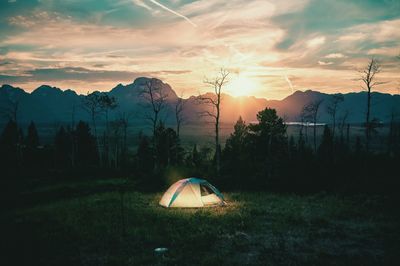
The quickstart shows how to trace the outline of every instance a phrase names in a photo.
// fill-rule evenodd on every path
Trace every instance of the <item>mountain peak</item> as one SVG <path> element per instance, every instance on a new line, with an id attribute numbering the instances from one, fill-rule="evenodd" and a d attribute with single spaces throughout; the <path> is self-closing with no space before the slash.
<path id="1" fill-rule="evenodd" d="M 0 90 L 4 91 L 8 91 L 9 92 L 14 90 L 23 91 L 21 88 L 12 86 L 12 85 L 7 84 L 3 84 L 0 88 Z"/>
<path id="2" fill-rule="evenodd" d="M 3 84 L 1 87 L 1 89 L 7 90 L 16 88 L 8 84 Z"/>
<path id="3" fill-rule="evenodd" d="M 152 80 L 152 78 L 144 77 L 140 77 L 136 78 L 133 82 L 134 85 L 143 85 L 147 82 L 151 80 Z M 162 80 L 154 79 L 160 81 Z"/>
<path id="4" fill-rule="evenodd" d="M 5 84 L 0 87 L 0 96 L 3 95 L 4 95 L 8 98 L 19 98 L 19 97 L 24 95 L 27 94 L 24 90 L 18 87 L 14 87 L 10 85 L 6 84 Z"/>
<path id="5" fill-rule="evenodd" d="M 61 89 L 56 87 L 52 87 L 48 85 L 42 85 L 40 86 L 31 93 L 34 95 L 38 95 L 45 96 L 49 94 L 57 94 L 62 93 L 62 91 Z"/>

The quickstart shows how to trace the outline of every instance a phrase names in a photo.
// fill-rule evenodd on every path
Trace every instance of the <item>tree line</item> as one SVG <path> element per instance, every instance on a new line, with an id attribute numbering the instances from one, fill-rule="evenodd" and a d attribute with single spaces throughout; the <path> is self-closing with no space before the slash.
<path id="1" fill-rule="evenodd" d="M 377 124 L 370 117 L 370 100 L 372 88 L 380 83 L 375 81 L 375 76 L 380 70 L 378 63 L 372 59 L 362 74 L 362 80 L 368 92 L 365 128 L 365 137 L 357 136 L 354 142 L 350 140 L 349 125 L 346 121 L 347 111 L 338 119 L 338 111 L 343 98 L 340 94 L 333 95 L 326 109 L 332 119 L 331 123 L 325 126 L 321 139 L 317 138 L 317 124 L 321 101 L 314 101 L 304 106 L 300 116 L 301 123 L 297 138 L 288 135 L 284 119 L 278 116 L 276 110 L 267 107 L 257 114 L 257 122 L 248 124 L 240 117 L 234 126 L 234 130 L 223 148 L 219 139 L 219 122 L 222 99 L 222 90 L 230 73 L 222 69 L 216 78 L 204 81 L 214 89 L 214 93 L 209 96 L 198 97 L 199 104 L 207 104 L 212 108 L 199 115 L 211 117 L 215 127 L 215 149 L 205 146 L 182 147 L 180 129 L 184 121 L 184 101 L 177 101 L 175 107 L 176 128 L 165 127 L 161 115 L 166 106 L 168 97 L 156 78 L 147 80 L 140 93 L 144 100 L 146 109 L 145 116 L 152 127 L 151 135 L 139 134 L 137 150 L 130 150 L 127 139 L 130 114 L 121 112 L 113 119 L 109 120 L 109 112 L 118 106 L 117 99 L 95 91 L 84 98 L 82 106 L 90 116 L 90 122 L 82 121 L 58 128 L 51 145 L 41 145 L 38 132 L 33 121 L 28 127 L 26 136 L 16 120 L 16 115 L 12 116 L 0 135 L 0 165 L 4 182 L 24 178 L 64 178 L 94 176 L 125 177 L 141 188 L 156 190 L 161 188 L 174 179 L 191 176 L 203 177 L 226 189 L 274 190 L 278 191 L 307 192 L 324 190 L 345 192 L 360 191 L 387 191 L 393 188 L 396 177 L 396 165 L 400 157 L 400 126 L 394 114 L 386 137 L 387 149 L 379 153 L 370 149 L 370 142 Z M 100 116 L 105 118 L 105 128 L 102 133 L 98 133 L 97 122 Z M 309 135 L 307 123 L 312 126 L 312 142 Z"/>

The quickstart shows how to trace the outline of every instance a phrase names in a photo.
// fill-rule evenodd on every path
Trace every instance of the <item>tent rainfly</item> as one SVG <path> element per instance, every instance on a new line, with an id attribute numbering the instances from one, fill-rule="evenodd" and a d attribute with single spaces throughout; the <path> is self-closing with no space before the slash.
<path id="1" fill-rule="evenodd" d="M 203 179 L 193 178 L 186 178 L 178 181 L 169 187 L 162 197 L 159 203 L 160 205 L 168 208 L 171 207 L 202 207 L 220 205 L 226 205 L 222 194 L 213 186 L 207 181 Z"/>

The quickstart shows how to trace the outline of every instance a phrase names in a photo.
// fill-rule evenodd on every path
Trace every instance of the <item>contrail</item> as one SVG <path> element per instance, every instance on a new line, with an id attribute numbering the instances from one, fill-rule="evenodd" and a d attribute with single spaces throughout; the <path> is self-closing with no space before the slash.
<path id="1" fill-rule="evenodd" d="M 146 9 L 151 11 L 153 9 L 150 7 L 145 3 L 141 0 L 132 0 L 134 4 L 135 4 Z"/>
<path id="2" fill-rule="evenodd" d="M 285 79 L 289 85 L 292 91 L 293 94 L 294 90 L 294 89 L 292 84 L 290 80 L 287 75 L 285 75 Z"/>
<path id="3" fill-rule="evenodd" d="M 151 2 L 156 5 L 173 14 L 184 19 L 188 22 L 194 27 L 198 27 L 196 26 L 198 25 L 193 22 L 187 17 L 169 8 L 158 2 L 154 0 L 148 0 Z"/>

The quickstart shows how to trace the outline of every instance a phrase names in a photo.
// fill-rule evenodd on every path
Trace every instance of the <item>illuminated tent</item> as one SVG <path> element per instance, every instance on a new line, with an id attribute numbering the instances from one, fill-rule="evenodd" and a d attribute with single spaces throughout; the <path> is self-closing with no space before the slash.
<path id="1" fill-rule="evenodd" d="M 192 178 L 186 178 L 178 181 L 169 187 L 169 189 L 165 192 L 160 201 L 159 204 L 165 207 L 202 207 L 216 205 L 223 205 L 225 204 L 223 196 L 217 189 L 204 179 Z"/>

